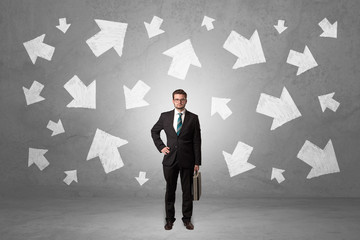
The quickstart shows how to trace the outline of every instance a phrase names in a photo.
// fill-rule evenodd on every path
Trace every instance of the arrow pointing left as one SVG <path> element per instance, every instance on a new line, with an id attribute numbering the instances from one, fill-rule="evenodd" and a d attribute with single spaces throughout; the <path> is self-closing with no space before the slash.
<path id="1" fill-rule="evenodd" d="M 55 50 L 55 48 L 49 45 L 43 43 L 45 36 L 45 34 L 42 35 L 27 42 L 24 42 L 23 44 L 33 64 L 35 64 L 37 57 L 40 57 L 45 59 L 49 61 L 51 60 Z"/>
<path id="2" fill-rule="evenodd" d="M 339 102 L 333 99 L 335 92 L 332 93 L 320 96 L 318 96 L 319 101 L 321 106 L 321 108 L 323 112 L 328 108 L 333 111 L 336 112 L 336 111 L 340 104 Z"/>
<path id="3" fill-rule="evenodd" d="M 229 117 L 232 113 L 231 109 L 226 105 L 227 103 L 231 101 L 231 99 L 224 98 L 220 98 L 212 97 L 211 114 L 212 117 L 215 113 L 219 113 L 219 114 L 222 118 L 224 120 Z"/>
<path id="4" fill-rule="evenodd" d="M 113 47 L 121 58 L 123 48 L 124 40 L 128 24 L 126 23 L 116 22 L 103 20 L 95 19 L 95 21 L 101 30 L 101 31 L 86 41 L 96 57 L 98 57 Z"/>
<path id="5" fill-rule="evenodd" d="M 64 86 L 64 87 L 74 99 L 74 100 L 70 102 L 67 106 L 67 107 L 72 108 L 84 108 L 95 109 L 96 107 L 96 80 L 94 80 L 87 88 L 86 86 L 75 74 Z"/>
<path id="6" fill-rule="evenodd" d="M 49 164 L 48 160 L 44 157 L 44 154 L 49 150 L 45 149 L 41 149 L 29 148 L 28 166 L 29 167 L 33 164 L 35 163 L 41 171 L 46 168 Z"/>
<path id="7" fill-rule="evenodd" d="M 150 104 L 143 100 L 144 97 L 151 88 L 142 81 L 140 79 L 133 88 L 132 90 L 131 90 L 124 85 L 123 88 L 124 88 L 124 92 L 126 104 L 126 109 L 128 109 L 146 106 Z"/>
<path id="8" fill-rule="evenodd" d="M 273 130 L 292 120 L 297 118 L 301 116 L 301 114 L 295 104 L 289 93 L 285 87 L 284 87 L 281 94 L 280 99 L 263 93 L 261 93 L 259 101 L 256 110 L 256 112 L 266 115 L 270 117 L 274 118 L 272 123 L 271 130 Z"/>
<path id="9" fill-rule="evenodd" d="M 28 89 L 24 87 L 23 88 L 24 93 L 27 105 L 30 105 L 44 100 L 46 99 L 39 95 L 44 87 L 44 85 L 36 81 L 34 81 L 31 86 L 30 89 Z"/>
<path id="10" fill-rule="evenodd" d="M 297 156 L 298 158 L 306 163 L 312 167 L 312 168 L 307 177 L 309 179 L 323 175 L 333 173 L 340 172 L 340 171 L 333 146 L 331 139 L 330 139 L 324 149 L 321 149 L 317 146 L 310 142 L 311 141 L 306 140 L 303 146 L 299 152 Z"/>
<path id="11" fill-rule="evenodd" d="M 200 63 L 198 58 L 196 55 L 192 45 L 190 39 L 189 39 L 185 41 L 164 52 L 163 53 L 163 54 L 173 58 L 173 59 L 168 72 L 168 75 L 184 80 L 186 77 L 190 65 L 195 65 L 193 66 L 201 67 L 201 63 Z"/>
<path id="12" fill-rule="evenodd" d="M 135 177 L 138 182 L 141 186 L 149 180 L 150 179 L 146 178 L 146 172 L 144 172 L 140 171 L 139 173 L 139 177 Z"/>
<path id="13" fill-rule="evenodd" d="M 118 150 L 118 148 L 128 143 L 128 141 L 111 135 L 99 129 L 97 129 L 86 160 L 90 160 L 96 157 L 99 157 L 104 169 L 105 173 L 108 173 L 118 169 L 124 166 L 122 159 Z"/>

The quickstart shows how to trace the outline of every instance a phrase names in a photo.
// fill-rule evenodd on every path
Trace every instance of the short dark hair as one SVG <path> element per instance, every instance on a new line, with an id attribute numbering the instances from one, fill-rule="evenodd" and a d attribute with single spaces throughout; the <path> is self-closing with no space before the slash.
<path id="1" fill-rule="evenodd" d="M 174 95 L 177 94 L 185 95 L 185 100 L 187 97 L 187 93 L 182 89 L 178 89 L 174 91 L 172 95 L 172 96 L 174 100 Z"/>

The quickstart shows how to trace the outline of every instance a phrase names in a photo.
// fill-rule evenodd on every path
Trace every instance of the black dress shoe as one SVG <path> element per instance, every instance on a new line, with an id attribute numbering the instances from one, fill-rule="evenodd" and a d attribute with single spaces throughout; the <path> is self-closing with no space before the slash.
<path id="1" fill-rule="evenodd" d="M 184 222 L 184 226 L 187 228 L 185 229 L 192 230 L 194 229 L 194 226 L 189 220 L 188 222 Z"/>
<path id="2" fill-rule="evenodd" d="M 171 221 L 167 221 L 165 227 L 164 225 L 165 230 L 171 230 L 173 226 L 173 222 Z"/>

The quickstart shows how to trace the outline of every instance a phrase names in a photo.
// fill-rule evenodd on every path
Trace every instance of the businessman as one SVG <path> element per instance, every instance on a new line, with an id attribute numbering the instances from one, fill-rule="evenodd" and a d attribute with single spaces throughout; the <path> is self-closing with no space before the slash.
<path id="1" fill-rule="evenodd" d="M 191 230 L 195 229 L 191 221 L 193 209 L 193 200 L 192 191 L 193 175 L 194 171 L 198 171 L 201 164 L 201 137 L 199 120 L 197 115 L 192 113 L 185 108 L 187 101 L 187 95 L 184 90 L 178 89 L 173 92 L 172 99 L 175 109 L 167 112 L 162 113 L 159 119 L 151 130 L 151 134 L 156 147 L 164 156 L 162 160 L 164 177 L 166 181 L 165 207 L 166 215 L 166 219 L 165 230 L 171 230 L 175 221 L 175 207 L 174 207 L 176 195 L 177 181 L 180 172 L 181 185 L 183 194 L 182 199 L 182 212 L 183 216 L 182 220 L 186 229 Z M 164 130 L 167 138 L 167 144 L 165 145 L 160 136 L 161 130 Z"/>

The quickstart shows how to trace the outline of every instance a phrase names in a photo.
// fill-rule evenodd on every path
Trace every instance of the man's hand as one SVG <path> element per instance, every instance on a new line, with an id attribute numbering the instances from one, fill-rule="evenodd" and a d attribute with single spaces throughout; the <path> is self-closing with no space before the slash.
<path id="1" fill-rule="evenodd" d="M 195 173 L 197 171 L 199 171 L 199 165 L 195 165 L 194 168 Z"/>
<path id="2" fill-rule="evenodd" d="M 165 147 L 160 151 L 165 155 L 168 155 L 166 154 L 170 153 L 170 148 L 169 147 Z"/>

